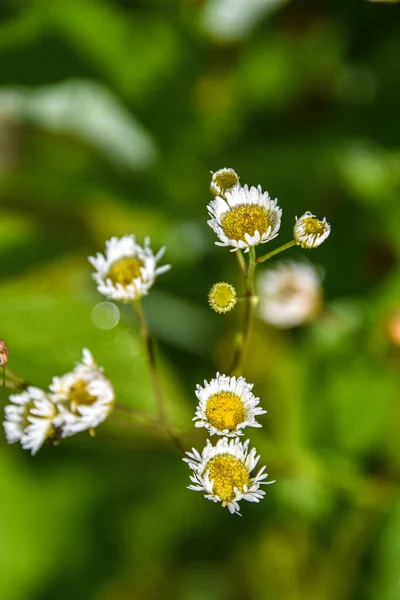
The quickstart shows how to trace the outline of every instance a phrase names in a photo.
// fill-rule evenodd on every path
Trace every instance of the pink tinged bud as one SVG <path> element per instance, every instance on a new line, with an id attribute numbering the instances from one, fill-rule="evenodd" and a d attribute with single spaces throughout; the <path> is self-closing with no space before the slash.
<path id="1" fill-rule="evenodd" d="M 7 346 L 3 340 L 0 340 L 0 367 L 4 367 L 7 363 L 8 361 L 8 350 Z"/>

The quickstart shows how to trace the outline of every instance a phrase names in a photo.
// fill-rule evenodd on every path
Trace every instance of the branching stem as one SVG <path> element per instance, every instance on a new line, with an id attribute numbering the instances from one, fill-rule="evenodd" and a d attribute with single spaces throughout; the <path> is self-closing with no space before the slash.
<path id="1" fill-rule="evenodd" d="M 280 246 L 274 250 L 261 256 L 256 259 L 256 263 L 258 264 L 263 262 L 280 253 L 296 245 L 296 241 L 295 240 L 291 240 L 291 241 L 287 243 Z"/>
<path id="2" fill-rule="evenodd" d="M 145 317 L 141 301 L 137 299 L 134 304 L 138 320 L 139 328 L 146 352 L 149 370 L 153 389 L 157 404 L 158 416 L 158 422 L 168 435 L 178 450 L 183 454 L 186 454 L 179 438 L 173 431 L 170 425 L 167 414 L 166 409 L 163 392 L 159 376 L 155 353 L 154 344 Z"/>

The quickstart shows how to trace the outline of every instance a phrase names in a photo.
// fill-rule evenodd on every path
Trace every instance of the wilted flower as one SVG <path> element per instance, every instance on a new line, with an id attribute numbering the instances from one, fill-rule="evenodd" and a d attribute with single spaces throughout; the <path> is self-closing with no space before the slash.
<path id="1" fill-rule="evenodd" d="M 309 264 L 289 262 L 279 264 L 276 268 L 267 270 L 260 274 L 257 283 L 257 289 L 259 300 L 258 310 L 262 319 L 271 324 L 283 328 L 288 328 L 297 326 L 311 320 L 318 312 L 322 303 L 322 296 L 321 281 L 315 269 Z"/>
<path id="2" fill-rule="evenodd" d="M 210 188 L 211 193 L 215 196 L 224 196 L 225 192 L 239 185 L 239 177 L 235 171 L 231 168 L 223 168 L 212 174 L 212 178 Z"/>
<path id="3" fill-rule="evenodd" d="M 209 293 L 208 297 L 211 308 L 217 313 L 224 313 L 228 312 L 234 308 L 237 302 L 237 296 L 235 288 L 231 285 L 223 282 L 220 282 L 213 285 Z"/>
<path id="4" fill-rule="evenodd" d="M 253 384 L 248 384 L 243 377 L 230 377 L 217 373 L 216 378 L 208 382 L 204 380 L 204 388 L 197 384 L 196 395 L 199 401 L 194 419 L 196 427 L 206 427 L 211 435 L 215 434 L 231 437 L 243 434 L 242 429 L 247 426 L 254 427 L 262 427 L 256 420 L 256 416 L 264 414 L 267 412 L 259 407 L 259 400 L 252 392 Z"/>
<path id="5" fill-rule="evenodd" d="M 36 387 L 28 387 L 27 390 L 17 395 L 11 395 L 9 398 L 11 404 L 5 406 L 5 420 L 3 424 L 7 441 L 11 443 L 21 442 L 22 448 L 31 450 L 32 456 L 36 453 L 47 439 L 51 439 L 55 436 L 56 430 L 61 424 L 62 419 L 52 397 Z"/>
<path id="6" fill-rule="evenodd" d="M 50 389 L 53 393 L 62 418 L 62 437 L 67 437 L 79 432 L 96 427 L 107 418 L 114 405 L 115 396 L 113 388 L 110 382 L 105 376 L 102 369 L 96 365 L 89 350 L 84 348 L 82 362 L 78 363 L 72 371 L 60 377 L 54 377 Z"/>
<path id="7" fill-rule="evenodd" d="M 297 244 L 304 248 L 308 249 L 315 248 L 322 244 L 329 235 L 331 227 L 324 216 L 322 221 L 318 220 L 311 212 L 306 212 L 303 216 L 297 218 L 294 227 L 294 238 Z"/>
<path id="8" fill-rule="evenodd" d="M 277 200 L 272 200 L 267 192 L 262 192 L 261 186 L 248 188 L 247 184 L 243 187 L 235 187 L 225 193 L 223 198 L 219 195 L 208 204 L 208 211 L 211 217 L 208 223 L 221 241 L 215 244 L 222 246 L 232 246 L 234 251 L 240 249 L 248 252 L 251 247 L 270 241 L 277 236 L 279 231 L 282 211 L 277 204 Z"/>
<path id="9" fill-rule="evenodd" d="M 157 267 L 158 262 L 165 252 L 165 248 L 161 248 L 155 256 L 150 247 L 150 239 L 146 238 L 143 247 L 136 243 L 134 235 L 126 235 L 121 238 L 113 237 L 106 242 L 106 251 L 105 256 L 99 253 L 94 257 L 89 257 L 89 260 L 96 270 L 93 277 L 97 284 L 97 288 L 100 293 L 109 298 L 125 302 L 130 302 L 146 295 L 154 283 L 156 277 L 170 269 L 170 265 Z"/>
<path id="10" fill-rule="evenodd" d="M 265 494 L 260 485 L 273 482 L 263 481 L 269 476 L 264 473 L 266 467 L 262 467 L 253 478 L 250 474 L 257 464 L 260 457 L 256 455 L 255 448 L 248 452 L 249 440 L 242 444 L 237 438 L 233 439 L 221 438 L 214 447 L 208 439 L 201 455 L 194 447 L 191 452 L 186 453 L 188 458 L 183 459 L 189 466 L 193 473 L 190 477 L 192 484 L 187 488 L 196 491 L 205 491 L 204 497 L 215 502 L 221 502 L 223 507 L 227 507 L 230 513 L 239 513 L 239 501 L 244 500 L 251 502 L 259 502 Z"/>

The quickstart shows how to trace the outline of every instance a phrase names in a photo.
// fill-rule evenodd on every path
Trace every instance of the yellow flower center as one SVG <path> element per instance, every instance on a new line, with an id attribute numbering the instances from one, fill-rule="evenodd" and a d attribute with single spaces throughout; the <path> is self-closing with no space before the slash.
<path id="1" fill-rule="evenodd" d="M 209 470 L 209 479 L 214 481 L 213 489 L 213 493 L 219 496 L 224 505 L 228 502 L 232 501 L 235 497 L 235 488 L 242 492 L 245 486 L 249 486 L 249 472 L 239 459 L 229 454 L 222 454 L 210 459 L 206 465 L 205 472 Z"/>
<path id="2" fill-rule="evenodd" d="M 236 303 L 236 292 L 233 286 L 227 283 L 216 283 L 211 289 L 209 295 L 209 302 L 214 311 L 218 313 L 222 313 L 230 311 L 234 307 Z"/>
<path id="3" fill-rule="evenodd" d="M 25 406 L 25 408 L 23 418 L 23 427 L 24 429 L 30 425 L 31 424 L 28 419 L 29 416 L 33 416 L 35 417 L 38 415 L 32 415 L 31 413 L 31 409 L 35 406 L 33 401 L 31 399 Z"/>
<path id="4" fill-rule="evenodd" d="M 232 392 L 223 391 L 209 397 L 206 407 L 206 415 L 208 422 L 218 430 L 235 430 L 238 424 L 242 423 L 245 419 L 246 415 L 244 406 L 241 398 Z"/>
<path id="5" fill-rule="evenodd" d="M 320 221 L 313 217 L 305 217 L 302 222 L 304 227 L 307 234 L 318 235 L 323 235 L 327 228 L 326 223 Z"/>
<path id="6" fill-rule="evenodd" d="M 90 394 L 87 388 L 88 382 L 84 380 L 80 380 L 71 386 L 69 393 L 69 398 L 72 406 L 79 405 L 84 405 L 89 406 L 96 402 L 97 397 Z"/>
<path id="7" fill-rule="evenodd" d="M 106 279 L 110 279 L 114 285 L 119 284 L 125 287 L 133 282 L 133 280 L 141 276 L 140 268 L 145 264 L 139 259 L 135 257 L 126 257 L 115 262 L 111 267 L 107 274 Z"/>
<path id="8" fill-rule="evenodd" d="M 243 205 L 232 209 L 223 216 L 221 225 L 227 237 L 237 241 L 241 240 L 245 241 L 245 234 L 253 236 L 257 230 L 261 236 L 266 233 L 271 224 L 269 216 L 266 210 L 263 206 L 253 205 Z"/>

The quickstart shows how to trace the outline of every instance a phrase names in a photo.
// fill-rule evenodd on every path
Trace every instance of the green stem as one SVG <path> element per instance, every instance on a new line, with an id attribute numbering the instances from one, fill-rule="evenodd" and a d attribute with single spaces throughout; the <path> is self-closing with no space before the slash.
<path id="1" fill-rule="evenodd" d="M 142 339 L 145 347 L 148 363 L 153 389 L 157 404 L 158 414 L 158 421 L 164 429 L 180 452 L 186 454 L 180 440 L 171 428 L 166 411 L 164 397 L 157 366 L 153 341 L 148 327 L 140 300 L 137 300 L 134 305 L 138 319 L 139 327 Z"/>
<path id="2" fill-rule="evenodd" d="M 123 404 L 115 403 L 115 410 L 127 413 L 128 414 L 133 417 L 150 421 L 154 423 L 159 423 L 159 419 L 147 413 L 135 408 Z"/>
<path id="3" fill-rule="evenodd" d="M 242 252 L 239 248 L 235 253 L 238 260 L 239 266 L 245 278 L 247 277 L 247 268 L 246 263 Z"/>
<path id="4" fill-rule="evenodd" d="M 239 333 L 237 343 L 230 370 L 230 374 L 234 375 L 238 374 L 242 366 L 249 338 L 253 313 L 255 294 L 255 278 L 256 260 L 255 247 L 250 248 L 248 269 L 245 270 L 245 284 L 246 288 L 245 293 L 245 301 L 244 313 L 241 331 Z"/>
<path id="5" fill-rule="evenodd" d="M 296 245 L 296 241 L 295 240 L 291 240 L 291 241 L 287 243 L 280 246 L 274 250 L 261 256 L 256 259 L 257 264 L 261 263 L 282 252 Z"/>
<path id="6" fill-rule="evenodd" d="M 8 387 L 14 389 L 21 390 L 25 390 L 31 384 L 15 373 L 8 368 L 3 366 L 3 387 Z"/>

